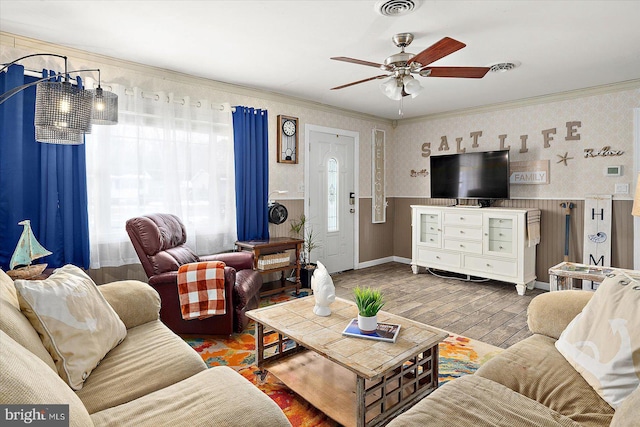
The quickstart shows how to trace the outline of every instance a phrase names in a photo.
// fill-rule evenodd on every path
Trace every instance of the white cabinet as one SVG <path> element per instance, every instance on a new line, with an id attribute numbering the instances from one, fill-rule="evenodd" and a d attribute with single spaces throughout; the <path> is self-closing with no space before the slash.
<path id="1" fill-rule="evenodd" d="M 531 289 L 535 282 L 535 245 L 528 246 L 526 209 L 494 208 L 476 208 L 425 206 L 414 205 L 412 209 L 412 271 L 417 274 L 420 267 L 437 269 L 514 283 L 519 294 L 524 295 L 526 287 Z"/>

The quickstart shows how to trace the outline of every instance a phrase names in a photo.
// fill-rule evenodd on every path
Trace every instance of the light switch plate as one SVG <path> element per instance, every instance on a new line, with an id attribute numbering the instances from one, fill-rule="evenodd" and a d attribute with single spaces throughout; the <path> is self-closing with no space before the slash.
<path id="1" fill-rule="evenodd" d="M 615 194 L 629 194 L 629 184 L 627 183 L 619 183 L 615 184 Z"/>

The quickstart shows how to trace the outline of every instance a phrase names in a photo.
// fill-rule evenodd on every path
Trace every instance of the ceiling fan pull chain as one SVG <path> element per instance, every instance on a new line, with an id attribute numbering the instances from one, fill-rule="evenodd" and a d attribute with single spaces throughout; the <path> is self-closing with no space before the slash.
<path id="1" fill-rule="evenodd" d="M 403 117 L 403 98 L 401 98 L 399 102 L 399 116 L 402 117 Z"/>

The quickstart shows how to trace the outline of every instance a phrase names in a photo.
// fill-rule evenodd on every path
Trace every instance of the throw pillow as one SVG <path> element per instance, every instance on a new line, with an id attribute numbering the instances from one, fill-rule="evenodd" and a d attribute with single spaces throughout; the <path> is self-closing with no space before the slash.
<path id="1" fill-rule="evenodd" d="M 59 375 L 75 390 L 80 390 L 87 377 L 109 351 L 120 343 L 126 337 L 126 328 L 116 313 L 104 298 L 91 278 L 79 268 L 71 265 L 67 265 L 54 271 L 52 275 L 45 280 L 30 281 L 26 280 L 16 280 L 15 284 L 21 309 L 41 338 L 44 345 L 53 358 Z"/>
<path id="2" fill-rule="evenodd" d="M 640 304 L 640 282 L 623 273 L 608 276 L 600 285 L 581 313 L 574 318 L 562 333 L 555 345 L 558 350 L 608 404 L 616 409 L 640 384 Z"/>

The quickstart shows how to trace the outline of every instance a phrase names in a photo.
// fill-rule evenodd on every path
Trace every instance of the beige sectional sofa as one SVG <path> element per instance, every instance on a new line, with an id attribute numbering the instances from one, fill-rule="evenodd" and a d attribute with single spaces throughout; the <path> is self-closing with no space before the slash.
<path id="1" fill-rule="evenodd" d="M 583 308 L 592 297 L 592 292 L 575 290 L 547 293 L 535 297 L 528 307 L 528 325 L 533 335 L 504 351 L 486 363 L 473 375 L 462 377 L 447 383 L 390 423 L 388 427 L 435 426 L 478 427 L 486 426 L 531 427 L 557 426 L 576 427 L 612 426 L 617 427 L 640 426 L 640 388 L 636 389 L 616 411 L 603 400 L 553 345 L 566 327 Z M 640 354 L 634 354 L 636 366 L 640 361 Z M 630 331 L 637 337 L 639 329 Z"/>
<path id="2" fill-rule="evenodd" d="M 280 409 L 270 398 L 232 369 L 225 367 L 207 368 L 198 354 L 159 321 L 160 298 L 148 284 L 136 281 L 123 281 L 102 285 L 98 289 L 126 326 L 126 338 L 108 353 L 90 374 L 79 391 L 74 391 L 58 374 L 54 361 L 29 321 L 21 312 L 13 281 L 0 269 L 0 404 L 69 404 L 71 426 L 228 426 L 291 426 Z"/>

